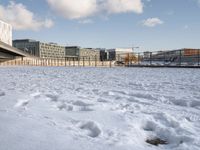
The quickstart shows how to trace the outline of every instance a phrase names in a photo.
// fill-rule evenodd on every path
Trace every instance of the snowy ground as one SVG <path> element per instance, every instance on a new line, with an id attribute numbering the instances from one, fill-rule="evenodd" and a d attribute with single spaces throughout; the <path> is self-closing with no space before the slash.
<path id="1" fill-rule="evenodd" d="M 173 150 L 200 150 L 200 70 L 196 69 L 169 69 L 163 68 L 159 69 L 143 68 L 76 68 L 50 67 L 1 67 L 0 72 L 1 76 L 0 81 L 0 150 L 160 150 L 164 149 Z M 154 146 L 147 143 L 145 141 L 156 137 L 168 141 L 167 145 Z"/>

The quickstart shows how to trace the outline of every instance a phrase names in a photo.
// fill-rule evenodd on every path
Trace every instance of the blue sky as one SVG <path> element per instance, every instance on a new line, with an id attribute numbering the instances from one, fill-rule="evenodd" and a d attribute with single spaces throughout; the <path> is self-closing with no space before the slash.
<path id="1" fill-rule="evenodd" d="M 74 0 L 72 5 L 69 0 L 16 0 L 12 1 L 4 0 L 0 0 L 0 19 L 12 24 L 14 29 L 13 34 L 13 39 L 20 39 L 29 38 L 47 42 L 55 42 L 62 45 L 78 45 L 82 47 L 99 47 L 104 48 L 127 47 L 138 46 L 140 47 L 139 51 L 150 51 L 185 48 L 200 48 L 200 3 L 198 0 Z M 60 3 L 60 5 L 55 7 L 55 2 Z M 93 3 L 95 1 L 99 2 L 95 6 Z"/>

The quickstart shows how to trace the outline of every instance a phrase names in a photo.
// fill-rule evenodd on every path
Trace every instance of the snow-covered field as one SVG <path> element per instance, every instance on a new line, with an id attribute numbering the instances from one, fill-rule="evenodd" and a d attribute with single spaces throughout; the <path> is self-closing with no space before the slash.
<path id="1" fill-rule="evenodd" d="M 75 68 L 53 67 L 0 67 L 0 150 L 160 150 L 164 149 L 173 150 L 200 150 L 200 70 L 196 69 L 138 68 Z M 159 138 L 165 140 L 169 144 L 156 146 L 146 143 L 146 139 L 152 139 Z"/>

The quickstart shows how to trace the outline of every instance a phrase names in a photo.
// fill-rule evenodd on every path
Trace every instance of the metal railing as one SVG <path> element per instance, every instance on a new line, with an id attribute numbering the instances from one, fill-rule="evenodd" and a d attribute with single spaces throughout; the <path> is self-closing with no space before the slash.
<path id="1" fill-rule="evenodd" d="M 128 67 L 133 67 L 137 66 L 141 67 L 145 66 L 150 67 L 200 67 L 200 49 L 185 49 L 181 50 L 169 51 L 147 52 L 141 53 L 136 53 L 118 54 L 116 57 L 116 61 L 118 64 L 122 64 Z"/>

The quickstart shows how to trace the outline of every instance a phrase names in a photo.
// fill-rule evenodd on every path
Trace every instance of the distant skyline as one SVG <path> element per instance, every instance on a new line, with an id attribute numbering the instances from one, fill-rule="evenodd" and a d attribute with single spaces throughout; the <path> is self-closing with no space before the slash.
<path id="1" fill-rule="evenodd" d="M 140 46 L 139 51 L 153 51 L 184 48 L 200 48 L 200 0 L 72 0 L 15 0 L 11 1 L 7 0 L 0 0 L 0 19 L 11 24 L 13 27 L 13 39 L 26 39 L 26 38 L 38 40 L 45 42 L 54 42 L 63 45 L 75 45 L 83 47 L 105 48 L 128 47 Z"/>

